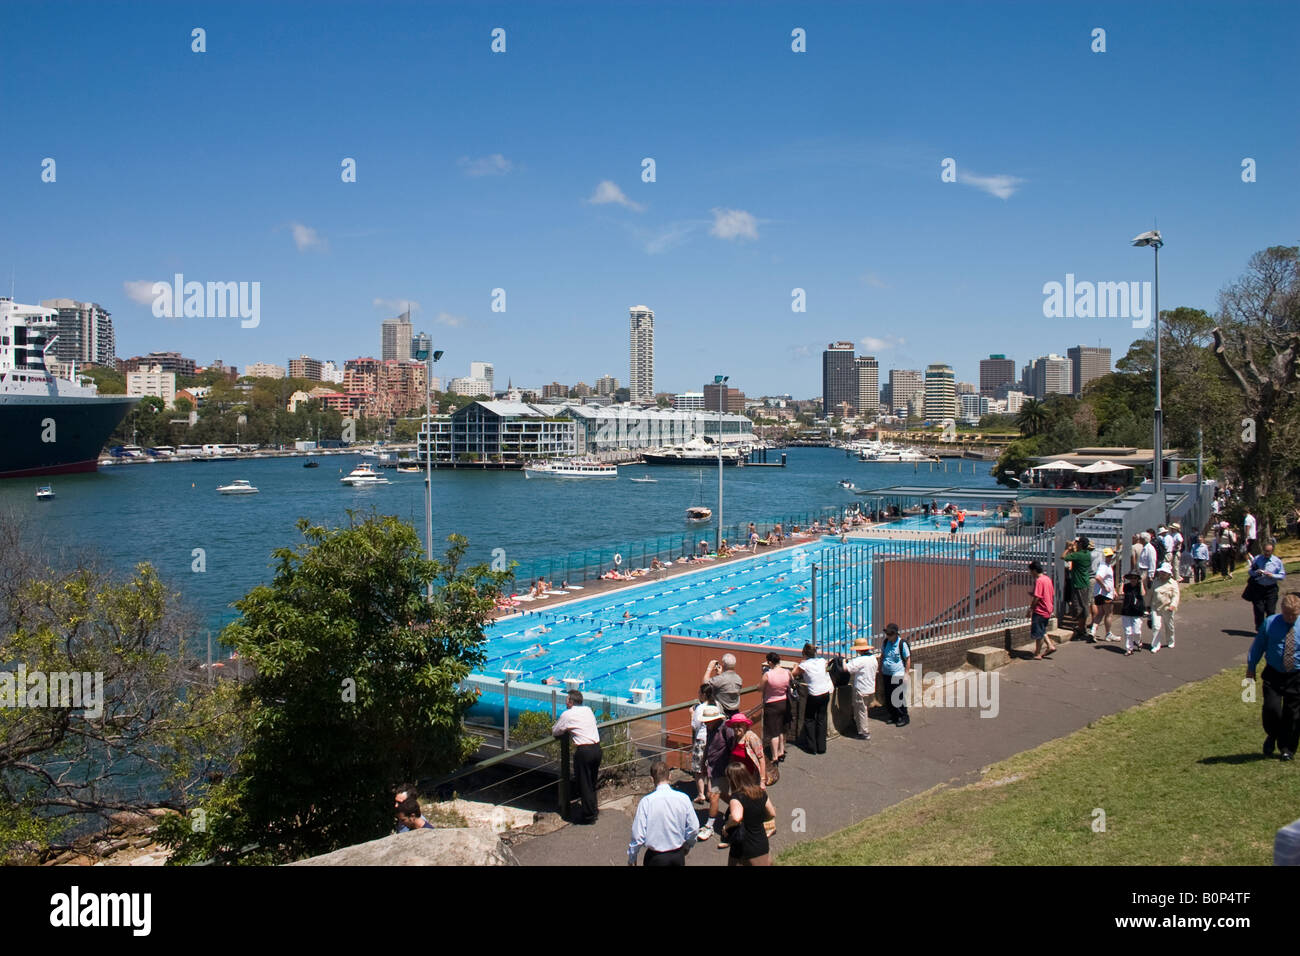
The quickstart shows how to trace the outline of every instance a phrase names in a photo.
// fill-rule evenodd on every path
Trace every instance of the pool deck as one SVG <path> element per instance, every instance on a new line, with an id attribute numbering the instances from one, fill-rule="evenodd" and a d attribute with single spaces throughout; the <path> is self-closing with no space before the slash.
<path id="1" fill-rule="evenodd" d="M 1023 652 L 1000 671 L 1000 715 L 983 720 L 976 709 L 911 708 L 911 725 L 901 729 L 873 719 L 871 741 L 832 737 L 825 756 L 811 756 L 788 744 L 780 782 L 771 791 L 779 829 L 771 844 L 775 853 L 799 841 L 823 837 L 935 786 L 959 786 L 979 780 L 981 768 L 1082 728 L 1105 715 L 1125 710 L 1187 683 L 1208 677 L 1243 661 L 1252 636 L 1250 609 L 1232 598 L 1185 599 L 1178 615 L 1178 641 L 1176 649 L 1124 658 L 1121 643 L 1065 643 L 1045 662 L 1030 661 Z M 649 789 L 648 781 L 638 794 L 603 802 L 598 822 L 590 826 L 565 825 L 554 832 L 522 841 L 512 848 L 523 865 L 627 866 L 626 848 L 637 800 Z M 728 854 L 716 849 L 716 839 L 695 846 L 687 865 L 726 865 Z M 791 832 L 795 811 L 801 810 L 806 832 Z M 693 783 L 678 773 L 678 788 L 693 795 Z M 1086 822 L 1091 803 L 1081 793 L 1080 816 Z M 1251 739 L 1248 754 L 1257 754 L 1259 741 Z M 1158 748 L 1162 741 L 1150 740 L 1140 746 Z"/>

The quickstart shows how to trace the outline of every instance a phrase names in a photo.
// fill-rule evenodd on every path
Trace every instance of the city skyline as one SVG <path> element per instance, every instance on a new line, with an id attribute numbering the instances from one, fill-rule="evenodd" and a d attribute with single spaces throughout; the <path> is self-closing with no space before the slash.
<path id="1" fill-rule="evenodd" d="M 623 354 L 627 302 L 655 307 L 659 383 L 680 391 L 710 380 L 719 364 L 751 393 L 817 394 L 823 343 L 846 337 L 885 368 L 950 363 L 960 380 L 977 381 L 977 361 L 999 348 L 1024 359 L 1080 342 L 1122 354 L 1140 333 L 1129 318 L 1045 319 L 1045 284 L 1148 282 L 1151 263 L 1127 242 L 1158 219 L 1164 237 L 1162 302 L 1214 310 L 1217 294 L 1261 247 L 1292 243 L 1300 201 L 1282 169 L 1297 143 L 1293 124 L 1259 124 L 1256 116 L 1285 114 L 1287 39 L 1296 8 L 1264 4 L 1223 11 L 1197 4 L 1180 8 L 1180 30 L 1169 34 L 1159 9 L 1099 6 L 1110 45 L 1091 51 L 1091 21 L 1046 4 L 1003 19 L 957 5 L 936 34 L 924 9 L 675 8 L 656 18 L 618 7 L 592 11 L 582 32 L 552 21 L 545 9 L 512 11 L 507 55 L 490 52 L 492 21 L 470 6 L 315 10 L 308 30 L 276 34 L 276 56 L 264 56 L 274 11 L 199 8 L 210 43 L 202 55 L 190 50 L 191 14 L 148 5 L 125 10 L 37 6 L 26 12 L 10 60 L 6 117 L 25 144 L 0 156 L 10 228 L 0 242 L 20 302 L 63 296 L 99 304 L 115 318 L 120 354 L 173 349 L 242 366 L 311 351 L 339 360 L 372 353 L 359 330 L 402 311 L 459 365 L 490 348 L 498 370 L 517 381 L 587 380 Z M 150 309 L 150 284 L 179 272 L 198 281 L 260 282 L 262 317 L 255 329 L 218 318 L 158 319 Z M 268 110 L 277 120 L 245 130 L 232 154 L 216 155 L 202 134 L 157 151 L 124 116 L 190 116 L 194 129 L 225 130 Z M 44 69 L 43 51 L 54 45 L 71 61 L 97 62 L 116 77 L 87 96 L 82 74 Z M 618 55 L 629 35 L 664 48 L 653 90 Z M 915 70 L 920 61 L 934 82 L 893 91 L 864 115 L 856 91 Z M 1132 110 L 1133 76 L 1166 60 L 1158 112 Z M 691 93 L 702 83 L 739 106 L 724 118 Z M 321 74 L 320 61 L 384 63 L 384 70 Z M 1133 143 L 1178 144 L 1151 163 L 1134 154 Z M 1187 139 L 1187 123 L 1214 116 L 1214 135 Z M 807 52 L 791 51 L 792 27 L 807 30 Z M 43 159 L 57 161 L 57 179 L 42 181 Z M 1243 180 L 1243 160 L 1258 165 L 1258 178 Z"/>

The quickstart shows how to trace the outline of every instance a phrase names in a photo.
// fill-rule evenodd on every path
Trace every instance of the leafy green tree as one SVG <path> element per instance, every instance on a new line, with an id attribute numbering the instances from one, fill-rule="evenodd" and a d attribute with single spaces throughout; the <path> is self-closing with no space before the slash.
<path id="1" fill-rule="evenodd" d="M 1046 425 L 1048 416 L 1046 407 L 1042 402 L 1036 399 L 1025 399 L 1015 420 L 1024 437 L 1033 437 L 1039 434 Z"/>
<path id="2" fill-rule="evenodd" d="M 392 829 L 392 788 L 401 781 L 444 772 L 461 765 L 475 750 L 476 740 L 465 732 L 461 719 L 477 697 L 461 684 L 483 661 L 484 625 L 510 572 L 492 572 L 484 565 L 461 569 L 467 541 L 453 535 L 444 561 L 426 561 L 415 529 L 393 517 L 353 517 L 349 528 L 327 529 L 299 521 L 304 544 L 275 551 L 276 571 L 272 584 L 255 588 L 235 605 L 242 614 L 222 635 L 256 675 L 244 686 L 244 747 L 227 777 L 213 787 L 202 804 L 209 826 L 198 833 L 176 821 L 163 834 L 177 850 L 174 861 L 282 862 L 377 838 Z M 432 603 L 425 596 L 430 581 L 435 583 Z"/>
<path id="3" fill-rule="evenodd" d="M 1294 505 L 1297 490 L 1293 477 L 1300 465 L 1300 417 L 1297 413 L 1297 395 L 1300 383 L 1300 247 L 1275 247 L 1254 254 L 1247 272 L 1220 293 L 1220 324 L 1213 330 L 1214 354 L 1242 402 L 1241 441 L 1230 443 L 1229 459 L 1242 480 L 1242 496 L 1260 519 L 1261 538 L 1267 537 Z"/>
<path id="4" fill-rule="evenodd" d="M 997 482 L 1012 488 L 1019 488 L 1022 473 L 1035 464 L 1034 457 L 1041 454 L 1040 447 L 1042 439 L 1036 437 L 1021 439 L 1013 442 L 1004 448 L 993 469 Z"/>
<path id="5" fill-rule="evenodd" d="M 91 379 L 94 382 L 101 394 L 126 394 L 126 380 L 124 375 L 114 369 L 102 366 L 88 364 L 77 368 L 77 375 Z"/>

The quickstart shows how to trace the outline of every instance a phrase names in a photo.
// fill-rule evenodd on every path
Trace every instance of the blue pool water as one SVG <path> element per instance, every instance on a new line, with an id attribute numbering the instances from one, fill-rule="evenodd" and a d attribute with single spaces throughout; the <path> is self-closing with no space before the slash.
<path id="1" fill-rule="evenodd" d="M 884 527 L 888 529 L 923 530 L 940 530 L 946 532 L 950 530 L 951 516 L 939 514 L 930 516 L 920 515 L 910 516 L 888 522 Z M 965 534 L 996 526 L 999 522 L 992 517 L 984 517 L 968 513 L 964 525 L 960 530 Z"/>
<path id="2" fill-rule="evenodd" d="M 517 681 L 538 685 L 549 680 L 562 689 L 564 678 L 580 678 L 585 691 L 630 698 L 633 686 L 654 686 L 653 699 L 660 699 L 660 637 L 665 634 L 731 640 L 754 644 L 799 647 L 811 638 L 810 564 L 825 560 L 829 552 L 849 546 L 861 559 L 861 573 L 854 579 L 855 594 L 837 595 L 827 593 L 825 580 L 819 583 L 819 633 L 826 633 L 827 614 L 842 614 L 849 633 L 873 634 L 870 555 L 897 548 L 890 540 L 857 539 L 844 546 L 830 536 L 772 554 L 707 566 L 700 570 L 565 603 L 552 609 L 530 605 L 525 613 L 498 621 L 487 629 L 487 661 L 479 673 L 500 679 L 507 668 L 520 671 Z M 956 545 L 946 540 L 909 543 L 909 551 L 947 552 Z M 487 693 L 480 703 L 481 713 L 500 710 L 500 698 Z M 521 702 L 519 706 L 549 709 L 549 704 Z M 969 555 L 970 542 L 967 538 L 957 553 Z"/>

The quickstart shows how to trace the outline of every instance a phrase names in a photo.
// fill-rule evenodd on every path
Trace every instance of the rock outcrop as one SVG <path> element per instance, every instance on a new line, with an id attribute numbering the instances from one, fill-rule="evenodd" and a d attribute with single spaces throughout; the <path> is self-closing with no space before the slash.
<path id="1" fill-rule="evenodd" d="M 485 829 L 467 828 L 425 829 L 397 834 L 296 862 L 289 865 L 342 866 L 519 866 L 513 853 L 496 834 Z"/>

